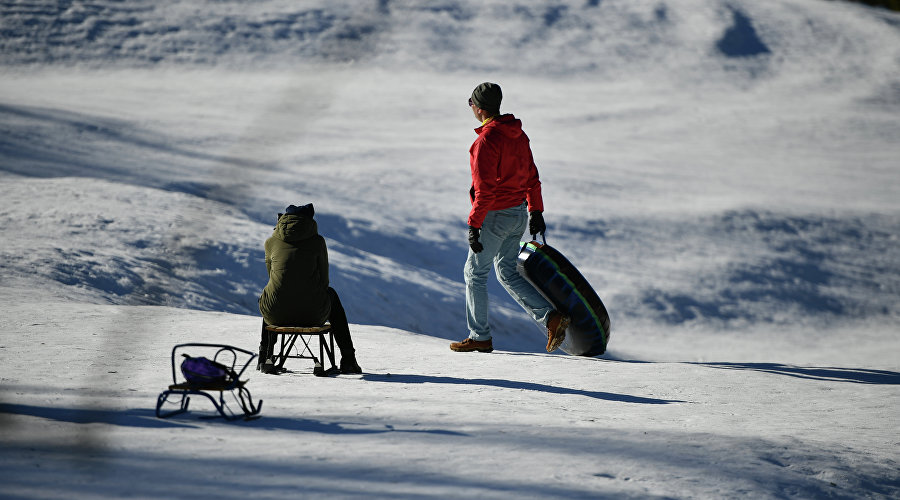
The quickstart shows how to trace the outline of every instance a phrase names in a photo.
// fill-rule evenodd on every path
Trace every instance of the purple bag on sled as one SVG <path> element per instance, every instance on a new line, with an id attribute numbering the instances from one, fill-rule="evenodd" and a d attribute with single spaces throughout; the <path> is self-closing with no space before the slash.
<path id="1" fill-rule="evenodd" d="M 203 384 L 222 383 L 226 383 L 231 381 L 230 370 L 222 364 L 211 360 L 205 357 L 191 357 L 186 354 L 182 354 L 186 358 L 181 365 L 181 370 L 187 382 L 199 385 Z"/>

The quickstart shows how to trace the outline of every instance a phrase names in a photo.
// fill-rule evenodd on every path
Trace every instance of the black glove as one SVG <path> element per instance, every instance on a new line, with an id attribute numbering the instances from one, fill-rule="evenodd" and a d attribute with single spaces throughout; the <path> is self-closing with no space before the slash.
<path id="1" fill-rule="evenodd" d="M 546 230 L 546 226 L 541 211 L 531 211 L 529 214 L 529 233 L 532 235 L 543 234 Z"/>
<path id="2" fill-rule="evenodd" d="M 474 253 L 479 253 L 483 250 L 483 246 L 479 239 L 481 230 L 482 229 L 470 226 L 468 228 L 468 241 L 471 248 Z"/>

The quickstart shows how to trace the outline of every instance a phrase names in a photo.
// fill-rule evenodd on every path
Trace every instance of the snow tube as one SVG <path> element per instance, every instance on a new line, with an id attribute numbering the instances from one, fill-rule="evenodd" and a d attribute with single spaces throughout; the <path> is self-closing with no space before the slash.
<path id="1" fill-rule="evenodd" d="M 557 310 L 566 314 L 571 318 L 571 323 L 566 332 L 566 337 L 560 349 L 569 354 L 583 356 L 596 356 L 604 353 L 608 342 L 610 325 L 608 312 L 599 297 L 581 273 L 558 251 L 545 243 L 532 241 L 523 244 L 518 256 L 517 267 L 519 273 L 537 289 Z"/>

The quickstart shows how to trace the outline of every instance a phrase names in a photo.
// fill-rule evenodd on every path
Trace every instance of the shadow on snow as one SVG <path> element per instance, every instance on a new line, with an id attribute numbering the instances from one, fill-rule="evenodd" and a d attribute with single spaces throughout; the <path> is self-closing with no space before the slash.
<path id="1" fill-rule="evenodd" d="M 640 397 L 599 391 L 590 391 L 530 382 L 496 379 L 475 378 L 470 379 L 442 376 L 414 375 L 399 374 L 364 374 L 363 379 L 367 381 L 408 384 L 445 384 L 483 386 L 506 389 L 527 390 L 553 394 L 574 395 L 615 402 L 643 404 L 661 404 L 684 403 L 685 401 Z"/>
<path id="2" fill-rule="evenodd" d="M 175 427 L 188 428 L 194 426 L 156 418 L 154 410 L 145 409 L 109 410 L 86 408 L 71 408 L 38 406 L 21 404 L 0 403 L 0 414 L 8 414 L 28 416 L 69 423 L 80 424 L 89 424 L 100 423 L 127 427 L 150 428 L 171 428 Z"/>
<path id="3" fill-rule="evenodd" d="M 880 385 L 900 385 L 900 373 L 891 371 L 855 368 L 823 367 L 804 367 L 773 363 L 750 363 L 707 362 L 703 363 L 690 363 L 714 368 L 736 370 L 748 370 L 781 375 L 810 380 Z"/>
<path id="4" fill-rule="evenodd" d="M 200 428 L 197 424 L 210 422 L 229 425 L 240 425 L 258 429 L 306 432 L 325 434 L 369 434 L 395 432 L 433 434 L 455 436 L 466 436 L 466 434 L 454 431 L 437 429 L 402 429 L 386 423 L 380 423 L 374 426 L 370 424 L 351 422 L 326 422 L 312 419 L 264 416 L 258 420 L 246 421 L 230 421 L 211 416 L 212 405 L 197 406 L 198 411 L 190 412 L 174 418 L 162 419 L 157 418 L 154 411 L 149 409 L 110 410 L 106 409 L 49 407 L 21 404 L 0 403 L 0 414 L 21 415 L 74 424 L 106 424 L 124 427 L 147 428 L 157 429 L 164 428 Z M 7 429 L 12 429 L 15 424 L 7 423 Z"/>

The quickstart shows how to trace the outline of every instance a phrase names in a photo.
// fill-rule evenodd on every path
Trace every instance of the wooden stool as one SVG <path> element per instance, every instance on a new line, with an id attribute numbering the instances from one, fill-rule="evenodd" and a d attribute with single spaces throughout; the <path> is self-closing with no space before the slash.
<path id="1" fill-rule="evenodd" d="M 317 376 L 327 376 L 340 372 L 335 363 L 334 350 L 334 340 L 330 322 L 327 322 L 323 325 L 310 327 L 266 325 L 266 331 L 277 336 L 280 340 L 278 352 L 273 354 L 273 359 L 277 372 L 285 372 L 284 365 L 288 358 L 310 359 L 314 361 L 313 374 Z M 296 356 L 290 353 L 299 337 L 305 347 Z M 318 357 L 313 353 L 310 344 L 314 336 L 319 340 L 319 353 Z M 326 356 L 330 364 L 330 368 L 323 367 Z"/>

